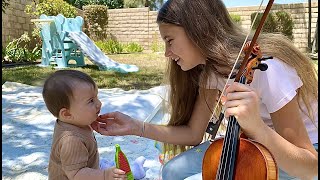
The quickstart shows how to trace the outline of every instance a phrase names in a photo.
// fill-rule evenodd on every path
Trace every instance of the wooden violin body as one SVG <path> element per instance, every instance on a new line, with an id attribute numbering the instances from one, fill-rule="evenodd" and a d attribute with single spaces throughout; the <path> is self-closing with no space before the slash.
<path id="1" fill-rule="evenodd" d="M 273 157 L 269 151 L 265 147 L 259 143 L 240 137 L 239 145 L 236 160 L 234 173 L 234 177 L 231 179 L 237 180 L 274 180 L 278 179 L 278 169 Z M 229 179 L 231 178 L 217 178 L 217 172 L 222 151 L 224 138 L 216 138 L 212 143 L 207 150 L 204 157 L 203 161 L 202 172 L 202 176 L 203 180 L 218 180 Z"/>

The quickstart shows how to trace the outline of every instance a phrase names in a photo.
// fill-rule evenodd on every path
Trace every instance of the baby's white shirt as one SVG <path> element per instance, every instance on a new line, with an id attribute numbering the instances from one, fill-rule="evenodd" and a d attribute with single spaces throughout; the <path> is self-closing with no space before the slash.
<path id="1" fill-rule="evenodd" d="M 270 127 L 274 129 L 270 114 L 271 113 L 275 112 L 283 107 L 294 98 L 297 93 L 297 89 L 301 87 L 303 84 L 295 69 L 278 59 L 275 58 L 262 62 L 268 64 L 268 69 L 265 71 L 256 70 L 254 73 L 254 78 L 250 85 L 257 93 L 260 98 L 260 113 L 262 118 L 266 124 Z M 300 104 L 303 108 L 299 110 L 309 135 L 309 137 L 312 143 L 318 143 L 318 134 L 317 130 L 318 124 L 318 105 L 316 101 L 312 102 L 312 106 L 315 123 L 314 124 L 311 120 L 304 112 L 308 112 L 304 103 L 300 100 Z M 226 79 L 221 78 L 212 74 L 209 79 L 207 85 L 206 89 L 218 89 L 222 91 L 226 83 Z M 232 83 L 235 79 L 230 79 L 228 84 Z"/>

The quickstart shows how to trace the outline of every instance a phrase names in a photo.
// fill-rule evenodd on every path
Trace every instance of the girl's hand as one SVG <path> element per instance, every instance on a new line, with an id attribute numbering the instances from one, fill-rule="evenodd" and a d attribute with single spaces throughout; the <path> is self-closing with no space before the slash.
<path id="1" fill-rule="evenodd" d="M 91 124 L 91 126 L 94 130 L 103 135 L 113 136 L 128 135 L 140 135 L 141 133 L 142 122 L 135 120 L 129 116 L 124 114 L 120 112 L 110 112 L 112 113 L 107 113 L 99 116 L 96 121 Z"/>
<path id="2" fill-rule="evenodd" d="M 127 177 L 124 171 L 120 169 L 117 169 L 116 167 L 112 167 L 106 170 L 105 171 L 105 179 L 110 179 L 125 180 L 127 179 Z"/>
<path id="3" fill-rule="evenodd" d="M 249 87 L 243 84 L 235 82 L 233 83 L 226 89 L 225 116 L 227 118 L 232 115 L 236 118 L 238 122 L 242 129 L 248 137 L 254 138 L 256 132 L 260 130 L 265 125 L 261 118 L 260 113 L 259 106 L 260 106 L 259 102 L 259 98 L 257 94 Z"/>

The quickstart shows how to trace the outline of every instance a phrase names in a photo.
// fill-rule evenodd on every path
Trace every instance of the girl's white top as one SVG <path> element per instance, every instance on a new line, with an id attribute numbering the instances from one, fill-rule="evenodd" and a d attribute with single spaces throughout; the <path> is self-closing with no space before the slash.
<path id="1" fill-rule="evenodd" d="M 301 87 L 303 84 L 295 69 L 278 59 L 275 58 L 262 62 L 268 64 L 268 69 L 265 71 L 256 70 L 254 73 L 254 78 L 250 85 L 257 93 L 260 98 L 260 113 L 262 118 L 267 125 L 274 129 L 270 114 L 271 113 L 275 112 L 283 107 L 294 98 L 297 93 L 297 89 Z M 312 143 L 318 143 L 318 106 L 317 99 L 311 102 L 313 111 L 314 119 L 315 124 L 311 120 L 306 114 L 308 112 L 305 105 L 302 100 L 299 102 L 302 108 L 299 110 Z M 222 91 L 227 80 L 212 74 L 208 80 L 206 89 L 218 89 Z M 230 79 L 228 83 L 234 82 L 234 79 Z"/>

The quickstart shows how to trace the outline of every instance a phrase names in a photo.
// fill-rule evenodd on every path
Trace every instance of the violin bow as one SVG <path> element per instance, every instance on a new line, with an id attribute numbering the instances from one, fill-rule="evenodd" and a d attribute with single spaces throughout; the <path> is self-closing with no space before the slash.
<path id="1" fill-rule="evenodd" d="M 275 0 L 269 0 L 269 1 L 261 19 L 261 20 L 258 26 L 250 43 L 250 45 L 248 49 L 245 54 L 245 56 L 237 74 L 235 78 L 235 82 L 239 82 L 241 76 L 243 71 L 248 63 L 249 57 L 253 49 L 254 45 L 256 42 L 259 35 L 261 31 L 265 21 L 274 1 Z M 241 51 L 243 50 L 242 48 Z"/>

